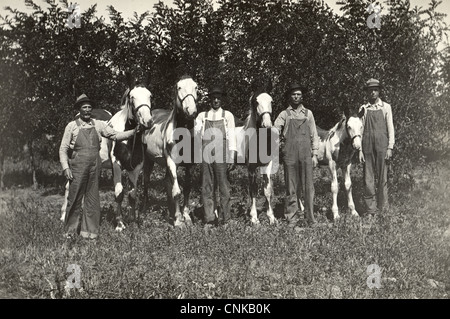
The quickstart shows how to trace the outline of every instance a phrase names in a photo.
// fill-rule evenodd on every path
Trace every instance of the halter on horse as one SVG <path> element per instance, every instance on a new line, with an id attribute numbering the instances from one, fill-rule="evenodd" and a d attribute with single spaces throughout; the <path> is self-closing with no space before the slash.
<path id="1" fill-rule="evenodd" d="M 185 179 L 187 183 L 184 188 L 184 206 L 183 213 L 181 213 L 179 202 L 179 197 L 181 193 L 178 181 L 177 172 L 178 165 L 172 157 L 171 151 L 177 142 L 173 138 L 175 129 L 184 128 L 189 130 L 193 129 L 197 112 L 197 83 L 189 76 L 183 76 L 177 83 L 175 89 L 175 94 L 174 107 L 171 111 L 164 109 L 157 109 L 153 111 L 153 117 L 154 123 L 153 128 L 145 132 L 143 138 L 147 146 L 145 154 L 144 183 L 144 194 L 145 202 L 147 199 L 147 191 L 151 172 L 155 163 L 166 168 L 167 190 L 169 218 L 176 227 L 183 227 L 185 223 L 188 224 L 192 223 L 189 215 L 188 202 L 190 186 L 190 169 L 186 168 L 186 174 Z"/>
<path id="2" fill-rule="evenodd" d="M 238 149 L 238 163 L 243 163 L 248 167 L 249 187 L 249 192 L 251 200 L 250 216 L 252 224 L 259 224 L 256 205 L 256 197 L 258 193 L 257 176 L 257 168 L 259 167 L 260 171 L 263 176 L 264 192 L 267 208 L 266 213 L 270 223 L 275 225 L 276 221 L 271 204 L 271 200 L 273 193 L 273 189 L 271 177 L 273 166 L 273 160 L 274 153 L 262 160 L 262 152 L 267 154 L 267 148 L 264 152 L 261 147 L 263 145 L 271 145 L 275 146 L 274 141 L 271 142 L 271 134 L 272 122 L 271 118 L 272 110 L 272 97 L 266 92 L 271 90 L 271 83 L 261 88 L 253 88 L 253 93 L 250 100 L 249 114 L 244 123 L 244 127 L 236 127 L 236 134 Z M 260 132 L 265 129 L 268 134 L 261 135 Z M 262 137 L 267 140 L 261 142 Z"/>
<path id="3" fill-rule="evenodd" d="M 328 131 L 323 130 L 317 127 L 318 134 L 320 139 L 318 160 L 320 165 L 328 165 L 332 178 L 331 189 L 333 197 L 332 211 L 334 220 L 339 218 L 337 199 L 339 185 L 337 178 L 337 171 L 340 167 L 345 179 L 345 186 L 347 194 L 348 206 L 353 216 L 359 216 L 355 208 L 352 195 L 352 186 L 350 174 L 353 157 L 356 151 L 361 149 L 361 135 L 363 125 L 361 119 L 361 114 L 351 113 L 346 109 L 344 113 L 344 118 Z"/>

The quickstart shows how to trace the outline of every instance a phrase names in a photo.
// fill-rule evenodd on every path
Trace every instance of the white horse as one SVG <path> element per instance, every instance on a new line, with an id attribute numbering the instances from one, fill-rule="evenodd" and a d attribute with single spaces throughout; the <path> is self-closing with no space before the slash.
<path id="1" fill-rule="evenodd" d="M 333 128 L 328 131 L 323 130 L 317 127 L 318 134 L 320 139 L 318 160 L 320 165 L 328 165 L 330 171 L 332 176 L 331 188 L 333 200 L 332 211 L 334 220 L 340 218 L 338 210 L 337 199 L 338 191 L 339 187 L 337 177 L 337 170 L 341 168 L 345 181 L 344 183 L 347 194 L 348 206 L 353 216 L 360 216 L 355 209 L 352 193 L 352 184 L 350 174 L 353 156 L 355 155 L 355 152 L 360 150 L 362 141 L 361 137 L 363 125 L 361 118 L 361 114 L 351 113 L 345 109 L 343 119 L 336 124 Z M 303 204 L 301 208 L 303 212 Z"/>
<path id="2" fill-rule="evenodd" d="M 102 137 L 99 154 L 102 162 L 102 168 L 113 169 L 113 176 L 115 188 L 116 206 L 116 219 L 117 223 L 116 230 L 122 231 L 125 227 L 122 221 L 120 204 L 123 198 L 123 190 L 121 178 L 122 165 L 121 160 L 124 162 L 128 171 L 130 180 L 133 186 L 130 192 L 131 202 L 133 203 L 135 192 L 135 187 L 137 183 L 137 178 L 143 165 L 143 160 L 138 161 L 135 165 L 136 159 L 133 159 L 133 163 L 125 159 L 126 155 L 123 151 L 123 145 L 127 145 L 129 141 L 114 142 L 106 138 Z M 152 126 L 151 103 L 151 92 L 143 85 L 132 86 L 131 79 L 128 75 L 129 87 L 125 93 L 122 102 L 121 110 L 108 120 L 107 124 L 112 126 L 114 130 L 121 132 L 131 129 L 139 124 L 147 129 Z M 66 183 L 66 187 L 63 205 L 61 209 L 61 220 L 64 221 L 66 213 L 69 183 Z M 129 164 L 134 165 L 133 169 L 126 165 Z M 136 151 L 141 150 L 137 146 Z M 136 137 L 129 140 L 136 140 Z M 139 143 L 142 140 L 137 139 Z M 116 156 L 119 152 L 120 156 Z"/>
<path id="3" fill-rule="evenodd" d="M 152 129 L 145 131 L 143 139 L 147 147 L 145 153 L 144 184 L 144 197 L 146 202 L 150 175 L 155 163 L 166 168 L 166 177 L 169 218 L 175 227 L 183 227 L 185 224 L 190 225 L 192 221 L 189 213 L 188 202 L 190 187 L 190 170 L 193 166 L 193 162 L 187 163 L 182 162 L 178 164 L 173 158 L 172 150 L 178 142 L 174 137 L 174 133 L 176 129 L 185 129 L 193 132 L 193 129 L 197 112 L 197 83 L 189 76 L 183 76 L 176 84 L 174 92 L 174 105 L 172 110 L 164 109 L 157 109 L 153 111 L 153 116 L 154 124 Z M 184 203 L 183 214 L 180 209 L 179 198 L 181 194 L 181 190 L 178 181 L 177 170 L 178 166 L 186 166 L 186 171 L 184 193 Z M 192 146 L 190 152 L 194 151 Z"/>
<path id="4" fill-rule="evenodd" d="M 270 145 L 276 146 L 274 138 L 271 145 L 271 133 L 272 123 L 271 117 L 272 111 L 272 98 L 268 93 L 272 88 L 272 83 L 269 81 L 257 87 L 255 83 L 253 86 L 253 92 L 250 98 L 249 105 L 249 114 L 245 120 L 243 126 L 236 127 L 235 131 L 236 135 L 238 150 L 238 164 L 245 164 L 248 170 L 249 186 L 249 194 L 251 199 L 250 216 L 250 220 L 253 225 L 260 224 L 257 214 L 256 199 L 258 194 L 257 173 L 257 168 L 260 168 L 261 175 L 263 175 L 264 192 L 267 207 L 266 214 L 271 225 L 277 222 L 274 215 L 271 203 L 273 192 L 273 187 L 271 177 L 273 166 L 273 158 L 278 154 L 271 154 L 268 156 L 267 151 L 271 149 Z M 267 134 L 263 135 L 260 132 L 265 129 Z"/>

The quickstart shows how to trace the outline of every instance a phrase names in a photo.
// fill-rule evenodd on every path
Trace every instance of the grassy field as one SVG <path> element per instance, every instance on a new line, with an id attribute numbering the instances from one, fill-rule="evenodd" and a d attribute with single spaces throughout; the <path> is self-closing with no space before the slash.
<path id="1" fill-rule="evenodd" d="M 113 192 L 111 186 L 101 189 L 102 214 L 101 235 L 98 241 L 92 242 L 79 239 L 69 242 L 63 239 L 62 224 L 59 220 L 62 192 L 61 188 L 49 187 L 33 191 L 29 188 L 12 188 L 0 193 L 0 296 L 11 298 L 259 298 L 369 298 L 448 298 L 450 287 L 450 214 L 449 210 L 450 170 L 448 165 L 434 163 L 424 169 L 414 172 L 416 183 L 413 189 L 391 186 L 391 209 L 372 220 L 351 218 L 345 210 L 345 194 L 340 190 L 341 220 L 318 229 L 300 228 L 292 229 L 282 223 L 271 227 L 262 212 L 260 227 L 251 227 L 245 214 L 249 202 L 246 196 L 246 173 L 241 167 L 232 173 L 233 215 L 238 222 L 234 225 L 205 230 L 198 219 L 193 226 L 184 230 L 173 229 L 165 222 L 166 206 L 160 172 L 156 172 L 156 181 L 152 183 L 150 209 L 143 214 L 139 223 L 133 223 L 122 233 L 115 232 L 112 217 Z M 330 180 L 326 168 L 315 171 L 316 203 L 316 215 L 320 221 L 326 221 L 329 212 L 321 209 L 331 205 Z M 81 289 L 65 289 L 65 282 L 69 275 L 67 269 L 73 263 L 81 268 Z M 369 289 L 367 267 L 374 263 L 381 268 L 381 288 Z M 274 201 L 277 213 L 282 212 L 283 197 L 282 176 L 280 171 L 274 178 L 276 197 Z M 361 167 L 353 171 L 354 195 L 358 209 L 361 205 Z M 199 217 L 199 189 L 194 189 L 193 196 L 194 216 Z M 262 195 L 258 203 L 262 209 Z"/>

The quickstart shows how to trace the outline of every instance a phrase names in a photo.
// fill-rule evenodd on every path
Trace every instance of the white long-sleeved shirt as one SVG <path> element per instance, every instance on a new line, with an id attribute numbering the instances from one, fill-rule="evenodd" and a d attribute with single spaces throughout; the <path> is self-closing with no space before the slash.
<path id="1" fill-rule="evenodd" d="M 233 114 L 225 109 L 224 122 L 225 122 L 226 136 L 228 148 L 229 151 L 236 151 L 237 149 L 236 145 L 235 126 L 235 122 Z M 202 112 L 196 117 L 195 130 L 195 134 L 200 134 L 201 137 L 203 137 L 205 126 L 206 114 L 207 112 Z M 214 121 L 222 119 L 223 110 L 221 107 L 216 110 L 212 109 L 212 108 L 208 111 L 208 120 Z"/>

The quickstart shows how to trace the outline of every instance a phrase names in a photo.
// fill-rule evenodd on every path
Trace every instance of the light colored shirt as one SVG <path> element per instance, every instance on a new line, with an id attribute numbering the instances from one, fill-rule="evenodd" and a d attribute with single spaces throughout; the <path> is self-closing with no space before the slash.
<path id="1" fill-rule="evenodd" d="M 290 119 L 296 119 L 303 120 L 305 117 L 310 129 L 311 149 L 313 155 L 318 155 L 319 145 L 319 139 L 317 131 L 313 114 L 309 109 L 306 115 L 306 109 L 302 104 L 299 108 L 295 109 L 291 105 L 286 109 L 290 111 Z M 288 115 L 286 110 L 283 110 L 278 116 L 274 122 L 274 126 L 278 131 L 280 135 L 285 136 L 287 132 L 288 128 Z"/>
<path id="2" fill-rule="evenodd" d="M 63 170 L 69 168 L 69 158 L 68 153 L 69 149 L 73 150 L 79 133 L 79 128 L 76 121 L 71 121 L 66 126 L 59 150 L 59 156 L 61 165 Z M 98 120 L 93 120 L 91 119 L 88 123 L 82 120 L 79 120 L 81 128 L 86 129 L 94 127 L 98 135 L 99 141 L 100 143 L 102 136 L 108 138 L 112 140 L 121 140 L 129 138 L 133 134 L 134 130 L 123 132 L 119 132 L 115 131 L 112 127 L 106 124 L 106 122 Z"/>
<path id="3" fill-rule="evenodd" d="M 391 105 L 385 102 L 384 103 L 379 97 L 374 104 L 367 103 L 361 106 L 359 110 L 360 111 L 364 108 L 364 114 L 361 119 L 363 124 L 363 129 L 362 134 L 364 134 L 364 128 L 367 111 L 371 111 L 382 110 L 386 123 L 388 138 L 388 149 L 393 149 L 395 142 L 395 135 L 393 121 L 392 110 Z"/>
<path id="4" fill-rule="evenodd" d="M 195 121 L 195 134 L 200 134 L 202 138 L 204 133 L 205 127 L 205 120 L 207 119 L 211 121 L 216 121 L 222 119 L 223 110 L 221 107 L 216 110 L 211 108 L 208 112 L 208 118 L 206 118 L 206 112 L 201 112 L 197 117 Z M 236 143 L 235 128 L 235 122 L 233 114 L 230 112 L 225 110 L 224 120 L 225 126 L 227 143 L 229 151 L 237 151 Z"/>

